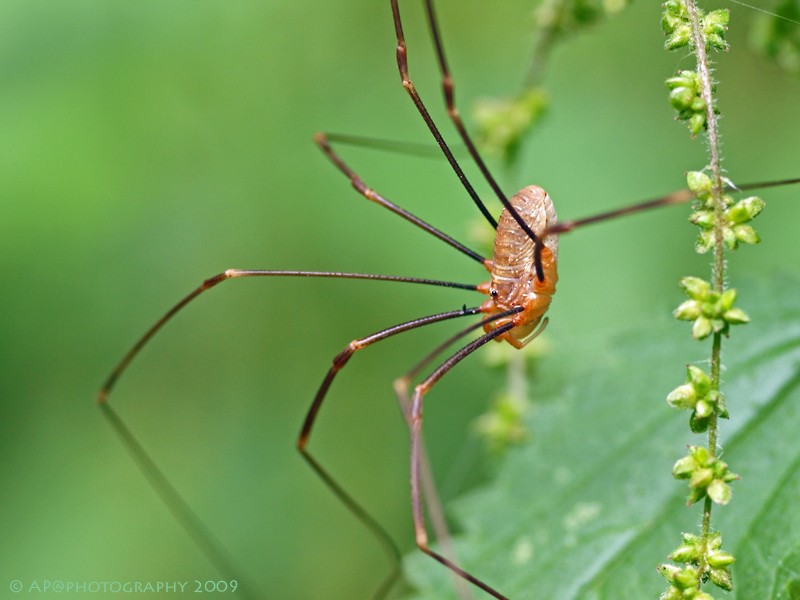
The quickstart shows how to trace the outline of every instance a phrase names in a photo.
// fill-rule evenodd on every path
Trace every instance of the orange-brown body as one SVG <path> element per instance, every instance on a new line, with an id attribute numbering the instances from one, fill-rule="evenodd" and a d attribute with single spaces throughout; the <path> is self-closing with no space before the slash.
<path id="1" fill-rule="evenodd" d="M 537 328 L 550 304 L 557 280 L 557 254 L 558 238 L 556 234 L 546 235 L 541 253 L 544 280 L 539 282 L 534 269 L 534 242 L 522 229 L 508 211 L 504 209 L 499 220 L 494 244 L 493 259 L 485 262 L 492 275 L 491 280 L 478 286 L 480 291 L 491 296 L 481 305 L 481 311 L 490 314 L 522 306 L 524 310 L 509 317 L 505 317 L 485 326 L 486 331 L 513 321 L 516 326 L 496 339 L 504 339 L 517 348 L 521 348 L 536 336 Z M 550 196 L 538 186 L 529 186 L 522 189 L 509 200 L 512 206 L 536 235 L 541 236 L 558 221 Z"/>

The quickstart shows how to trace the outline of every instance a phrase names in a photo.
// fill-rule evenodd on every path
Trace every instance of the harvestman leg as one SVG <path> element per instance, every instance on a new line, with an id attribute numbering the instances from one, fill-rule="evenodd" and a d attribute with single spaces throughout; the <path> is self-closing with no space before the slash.
<path id="1" fill-rule="evenodd" d="M 108 403 L 107 399 L 116 382 L 130 363 L 146 344 L 171 318 L 199 295 L 227 279 L 258 276 L 298 276 L 379 280 L 426 284 L 478 291 L 474 285 L 411 278 L 364 274 L 296 271 L 263 271 L 231 269 L 208 279 L 174 306 L 145 333 L 115 367 L 98 393 L 97 400 L 104 415 L 122 440 L 145 475 L 169 509 L 211 561 L 229 578 L 242 582 L 240 590 L 248 598 L 259 597 L 235 568 L 220 544 L 173 487 Z M 355 351 L 394 334 L 437 322 L 478 313 L 478 308 L 466 308 L 414 320 L 352 342 L 336 359 L 320 389 L 310 411 L 298 444 L 304 446 L 320 404 L 336 373 L 344 366 Z M 327 474 L 301 446 L 301 452 L 315 470 L 345 504 L 367 525 L 386 547 L 395 563 L 395 570 L 379 589 L 377 598 L 384 594 L 399 572 L 399 551 L 384 530 L 352 500 Z"/>
<path id="2" fill-rule="evenodd" d="M 391 4 L 397 39 L 396 57 L 403 87 L 407 91 L 413 102 L 444 154 L 454 171 L 473 200 L 490 223 L 496 230 L 497 222 L 489 213 L 467 179 L 429 114 L 409 75 L 407 51 L 398 4 L 398 0 L 391 0 Z M 453 90 L 452 81 L 447 70 L 439 39 L 431 2 L 428 0 L 428 14 L 440 63 L 445 81 L 445 93 L 448 105 L 448 110 L 469 149 L 470 153 L 489 182 L 503 206 L 515 220 L 520 227 L 534 242 L 538 251 L 535 255 L 535 268 L 539 281 L 545 280 L 540 254 L 544 239 L 536 235 L 510 203 L 508 199 L 491 176 L 468 135 L 453 104 Z"/>
<path id="3" fill-rule="evenodd" d="M 455 105 L 454 92 L 454 82 L 448 68 L 446 59 L 432 0 L 426 0 L 426 11 L 442 78 L 442 87 L 448 116 L 455 126 L 470 155 L 473 159 L 484 177 L 496 195 L 506 207 L 506 197 L 479 154 L 461 119 L 460 114 Z M 399 21 L 399 11 L 395 16 Z"/>
<path id="4" fill-rule="evenodd" d="M 337 373 L 344 367 L 355 352 L 394 335 L 434 323 L 479 313 L 479 307 L 452 311 L 409 321 L 350 342 L 345 349 L 333 359 L 333 364 L 326 375 L 308 411 L 301 431 L 298 437 L 297 446 L 304 459 L 344 505 L 365 525 L 382 544 L 393 564 L 392 570 L 374 594 L 373 598 L 382 598 L 392 586 L 400 573 L 400 552 L 388 533 L 369 513 L 358 504 L 311 454 L 306 448 L 309 441 L 313 426 L 324 399 Z M 423 448 L 422 452 L 423 474 L 426 490 L 430 495 L 429 509 L 435 512 L 434 526 L 438 529 L 444 528 L 443 535 L 447 535 L 446 528 L 441 513 L 426 456 Z M 408 411 L 401 405 L 405 419 Z"/>
<path id="5" fill-rule="evenodd" d="M 350 181 L 354 189 L 369 200 L 386 208 L 475 260 L 491 271 L 491 262 L 425 222 L 386 199 L 370 188 L 363 181 L 333 150 L 327 135 L 323 133 L 318 133 L 313 137 L 316 143 L 328 158 Z M 457 563 L 457 557 L 450 541 L 450 536 L 423 441 L 421 443 L 422 481 L 431 522 L 444 553 L 452 562 Z M 377 531 L 379 527 L 375 520 L 368 516 L 321 467 L 301 446 L 300 450 L 310 465 L 340 499 L 382 542 L 385 548 L 389 547 L 386 542 L 391 540 L 384 534 Z M 461 600 L 472 600 L 472 594 L 460 577 L 453 575 L 453 582 Z M 308 415 L 306 425 L 309 429 L 314 415 L 319 408 L 324 392 L 322 388 Z M 401 395 L 397 395 L 401 410 L 407 419 L 408 404 Z M 396 570 L 385 581 L 386 586 L 392 583 Z M 378 598 L 384 591 L 385 585 L 381 587 L 376 594 Z M 393 550 L 390 555 L 399 566 Z M 328 375 L 331 380 L 334 373 L 333 369 Z M 341 356 L 334 360 L 334 366 Z M 328 386 L 330 381 L 326 379 Z"/>
<path id="6" fill-rule="evenodd" d="M 329 159 L 350 181 L 352 186 L 362 195 L 369 200 L 386 208 L 451 246 L 476 261 L 486 265 L 488 261 L 481 256 L 407 211 L 389 201 L 367 186 L 364 182 L 332 149 L 325 133 L 317 133 L 314 137 L 315 142 Z"/>
<path id="7" fill-rule="evenodd" d="M 107 397 L 118 379 L 131 361 L 160 329 L 178 312 L 202 293 L 229 279 L 259 276 L 302 276 L 382 280 L 426 284 L 477 291 L 477 286 L 432 280 L 367 274 L 301 271 L 246 270 L 230 269 L 204 281 L 201 285 L 179 302 L 149 329 L 122 359 L 107 379 L 97 396 L 97 400 L 112 426 L 121 436 L 143 470 L 178 519 L 198 542 L 215 564 L 223 566 L 225 571 L 232 571 L 213 537 L 169 483 L 107 403 Z M 346 363 L 354 351 L 397 333 L 442 320 L 476 313 L 477 309 L 465 309 L 454 311 L 405 323 L 354 342 L 337 357 L 310 410 L 298 443 L 299 448 L 311 466 L 336 494 L 380 539 L 395 561 L 395 571 L 378 590 L 378 597 L 385 593 L 399 571 L 399 555 L 393 543 L 384 530 L 347 495 L 305 449 L 311 426 L 323 398 L 335 375 Z M 484 258 L 371 190 L 331 149 L 324 135 L 318 134 L 315 139 L 327 156 L 350 179 L 353 186 L 368 199 L 385 207 L 484 265 L 488 263 Z M 444 520 L 435 516 L 441 514 L 431 476 L 423 455 L 423 477 L 427 482 L 428 500 L 435 527 L 447 536 Z"/>
<path id="8" fill-rule="evenodd" d="M 411 499 L 416 543 L 420 550 L 444 565 L 464 579 L 482 589 L 499 600 L 508 600 L 506 596 L 462 569 L 444 556 L 430 549 L 422 503 L 421 474 L 422 460 L 422 409 L 423 397 L 441 377 L 458 363 L 480 347 L 515 327 L 513 321 L 492 330 L 466 345 L 437 367 L 426 379 L 415 387 L 407 418 L 411 441 L 410 464 Z M 395 382 L 395 389 L 399 398 L 408 398 L 407 388 L 414 375 L 449 344 L 485 323 L 521 311 L 522 306 L 503 313 L 496 314 L 457 335 L 428 356 L 409 373 Z"/>

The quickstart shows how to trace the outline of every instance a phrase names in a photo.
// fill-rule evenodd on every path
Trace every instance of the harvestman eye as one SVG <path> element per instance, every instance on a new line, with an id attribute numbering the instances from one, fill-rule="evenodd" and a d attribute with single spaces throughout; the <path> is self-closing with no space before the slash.
<path id="1" fill-rule="evenodd" d="M 184 526 L 196 536 L 200 525 L 107 402 L 112 387 L 130 362 L 169 319 L 200 294 L 229 279 L 249 277 L 313 277 L 373 280 L 452 288 L 489 297 L 481 302 L 404 322 L 350 342 L 335 358 L 308 410 L 296 444 L 304 459 L 338 498 L 381 542 L 394 566 L 375 593 L 376 599 L 385 596 L 400 574 L 400 550 L 385 530 L 326 470 L 308 449 L 315 420 L 335 376 L 357 351 L 395 335 L 435 323 L 467 317 L 479 318 L 431 351 L 410 371 L 393 382 L 410 434 L 411 505 L 416 543 L 420 550 L 449 569 L 457 581 L 467 581 L 500 600 L 508 598 L 477 575 L 463 570 L 447 545 L 447 533 L 424 446 L 422 409 L 425 396 L 445 374 L 482 346 L 493 340 L 521 348 L 541 333 L 548 321 L 544 317 L 557 287 L 558 235 L 586 225 L 652 208 L 689 201 L 694 196 L 685 190 L 580 220 L 558 222 L 553 201 L 539 186 L 530 185 L 508 198 L 482 160 L 455 107 L 453 82 L 446 61 L 431 0 L 426 0 L 427 17 L 440 70 L 447 112 L 474 162 L 504 208 L 498 219 L 492 216 L 468 180 L 430 116 L 411 79 L 398 0 L 390 0 L 397 40 L 397 63 L 403 86 L 471 200 L 496 231 L 492 259 L 486 258 L 372 190 L 333 150 L 328 136 L 318 133 L 314 140 L 330 161 L 345 175 L 358 193 L 410 222 L 477 263 L 491 275 L 488 281 L 476 284 L 376 274 L 331 272 L 230 269 L 206 280 L 158 320 L 119 362 L 100 390 L 97 399 L 103 411 Z M 477 329 L 484 333 L 464 345 L 433 368 L 411 389 L 412 382 L 435 362 L 436 358 Z M 424 506 L 444 548 L 441 553 L 430 548 Z M 225 560 L 206 544 L 200 544 L 218 566 L 226 568 Z M 740 186 L 740 190 L 799 182 L 795 180 Z M 282 294 L 279 286 L 273 294 Z"/>

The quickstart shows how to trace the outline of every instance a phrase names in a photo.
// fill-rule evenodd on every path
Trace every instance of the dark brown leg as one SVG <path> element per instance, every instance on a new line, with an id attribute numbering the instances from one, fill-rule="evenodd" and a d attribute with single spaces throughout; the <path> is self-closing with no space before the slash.
<path id="1" fill-rule="evenodd" d="M 694 195 L 689 189 L 683 189 L 664 196 L 627 206 L 623 208 L 576 220 L 562 221 L 546 231 L 545 235 L 552 233 L 562 233 L 571 231 L 576 228 L 586 225 L 603 221 L 663 206 L 684 203 L 694 199 Z M 789 185 L 800 183 L 800 178 L 770 182 L 764 182 L 741 185 L 736 188 L 726 187 L 726 191 L 746 191 L 756 189 Z"/>
<path id="2" fill-rule="evenodd" d="M 423 456 L 422 435 L 422 405 L 423 397 L 437 381 L 455 365 L 483 345 L 496 338 L 515 326 L 512 321 L 485 334 L 461 349 L 436 368 L 424 381 L 415 387 L 407 420 L 411 438 L 410 467 L 411 493 L 412 511 L 417 545 L 422 551 L 447 567 L 458 576 L 482 589 L 499 600 L 509 600 L 505 596 L 487 584 L 463 570 L 451 560 L 429 548 L 428 537 L 422 503 L 423 492 L 420 484 L 426 477 L 423 471 L 426 460 Z M 395 387 L 405 395 L 409 381 L 420 368 L 419 364 L 413 371 L 396 382 Z M 440 347 L 437 351 L 428 356 L 422 363 L 427 364 L 442 348 Z M 489 322 L 492 318 L 483 320 Z"/>
<path id="3" fill-rule="evenodd" d="M 444 47 L 441 41 L 438 24 L 435 14 L 432 0 L 426 0 L 426 7 L 428 20 L 442 76 L 442 88 L 448 115 L 458 131 L 471 156 L 496 195 L 502 202 L 506 197 L 479 154 L 461 119 L 460 114 L 455 105 L 454 94 L 454 83 L 448 68 L 444 52 Z"/>
<path id="4" fill-rule="evenodd" d="M 496 229 L 497 224 L 483 204 L 466 178 L 427 111 L 414 85 L 409 76 L 407 53 L 398 4 L 398 0 L 391 0 L 397 38 L 397 60 L 403 86 L 411 97 L 418 111 L 423 118 L 465 188 L 484 215 Z M 509 212 L 521 228 L 538 246 L 542 246 L 542 240 L 532 231 L 530 227 L 511 205 L 505 195 L 495 183 L 493 187 L 504 208 Z M 478 155 L 464 129 L 465 142 L 474 158 Z M 537 278 L 541 281 L 545 280 L 540 261 L 536 261 Z M 483 165 L 484 174 L 488 174 L 488 170 L 480 160 L 479 166 Z M 443 54 L 440 54 L 440 65 L 443 64 Z M 452 81 L 449 90 L 452 97 Z M 432 21 L 432 27 L 436 22 Z"/>
<path id="5" fill-rule="evenodd" d="M 156 492 L 171 513 L 224 578 L 237 581 L 236 596 L 248 600 L 258 600 L 264 597 L 254 585 L 236 567 L 222 545 L 183 499 L 113 409 L 108 403 L 101 403 L 100 408 L 104 416 L 121 439 L 125 447 Z"/>
<path id="6" fill-rule="evenodd" d="M 297 441 L 298 449 L 312 468 L 338 498 L 380 541 L 394 565 L 392 571 L 376 593 L 375 598 L 386 592 L 399 574 L 399 552 L 396 545 L 384 528 L 355 501 L 306 449 L 315 421 L 325 397 L 337 373 L 344 367 L 355 352 L 372 344 L 397 334 L 433 323 L 478 313 L 480 309 L 478 307 L 443 313 L 407 322 L 384 330 L 352 342 L 335 358 L 310 407 Z M 494 315 L 472 325 L 449 339 L 421 361 L 403 380 L 409 380 L 447 347 L 470 332 L 495 319 L 519 312 L 521 308 Z M 420 440 L 416 452 L 416 464 L 427 470 L 427 459 Z M 411 426 L 410 414 L 402 399 L 406 395 L 398 393 L 405 420 Z M 426 473 L 422 478 L 434 493 L 430 498 L 435 498 L 432 475 Z M 452 560 L 440 557 L 459 574 L 463 572 Z M 441 515 L 441 511 L 437 510 L 437 517 Z M 399 389 L 396 381 L 395 390 Z M 444 523 L 443 516 L 440 523 Z"/>
<path id="7" fill-rule="evenodd" d="M 465 254 L 474 260 L 484 264 L 486 259 L 412 214 L 384 198 L 368 187 L 358 175 L 348 167 L 332 149 L 326 136 L 322 133 L 316 133 L 313 139 L 326 155 L 337 167 L 343 173 L 349 178 L 353 187 L 362 195 L 369 200 L 386 208 Z"/>
<path id="8" fill-rule="evenodd" d="M 310 453 L 306 448 L 317 416 L 322 403 L 337 373 L 344 367 L 355 352 L 377 342 L 397 334 L 437 322 L 475 314 L 479 312 L 479 307 L 443 313 L 407 322 L 350 342 L 346 348 L 334 358 L 333 363 L 321 385 L 308 412 L 297 442 L 298 449 L 311 467 L 335 495 L 351 512 L 355 517 L 367 527 L 380 542 L 392 563 L 392 569 L 373 596 L 374 599 L 383 598 L 393 585 L 400 573 L 400 553 L 398 547 L 389 534 L 327 471 Z M 427 470 L 427 459 L 423 445 L 421 452 L 423 468 Z M 424 479 L 427 486 L 429 473 L 425 473 Z"/>
<path id="9" fill-rule="evenodd" d="M 377 280 L 413 283 L 472 290 L 478 289 L 474 285 L 413 278 L 366 274 L 325 272 L 296 271 L 248 270 L 230 269 L 206 280 L 200 286 L 179 302 L 148 330 L 123 358 L 108 377 L 97 395 L 97 402 L 101 404 L 105 402 L 116 381 L 132 360 L 152 337 L 179 311 L 202 293 L 215 286 L 223 281 L 234 278 L 261 276 L 296 276 Z"/>
<path id="10" fill-rule="evenodd" d="M 307 413 L 297 444 L 300 451 L 304 453 L 317 415 L 323 401 L 337 373 L 344 367 L 355 352 L 394 335 L 434 323 L 479 313 L 479 307 L 451 311 L 409 321 L 362 338 L 350 342 L 346 348 L 333 359 L 333 363 L 322 383 Z"/>
<path id="11" fill-rule="evenodd" d="M 606 212 L 576 220 L 565 220 L 546 230 L 543 235 L 567 233 L 582 226 L 600 222 L 627 215 L 664 206 L 689 202 L 696 197 L 689 189 L 682 189 L 667 195 Z M 726 190 L 735 191 L 745 191 L 763 188 L 790 185 L 800 183 L 800 178 L 791 179 L 769 182 L 763 182 L 741 185 L 736 188 L 727 187 Z M 537 246 L 535 260 L 540 262 L 541 247 Z"/>
<path id="12" fill-rule="evenodd" d="M 423 495 L 428 511 L 428 516 L 434 531 L 443 556 L 453 563 L 460 567 L 446 520 L 429 460 L 424 438 L 424 433 L 421 433 L 420 446 L 420 470 Z M 405 419 L 409 423 L 411 402 L 404 379 L 395 380 L 395 391 Z M 458 574 L 450 571 L 452 582 L 458 596 L 462 600 L 473 600 L 474 598 L 468 585 Z"/>
<path id="13" fill-rule="evenodd" d="M 403 86 L 408 93 L 451 166 L 466 190 L 488 222 L 496 229 L 497 222 L 485 206 L 467 179 L 429 114 L 408 75 L 407 54 L 397 0 L 391 1 L 397 39 L 397 60 Z"/>

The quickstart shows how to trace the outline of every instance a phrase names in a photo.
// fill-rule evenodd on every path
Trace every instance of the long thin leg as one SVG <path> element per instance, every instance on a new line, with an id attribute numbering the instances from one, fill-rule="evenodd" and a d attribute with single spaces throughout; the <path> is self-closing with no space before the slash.
<path id="1" fill-rule="evenodd" d="M 480 313 L 480 307 L 466 308 L 460 310 L 447 312 L 409 321 L 350 342 L 346 348 L 333 359 L 333 363 L 322 383 L 308 411 L 297 442 L 298 448 L 302 453 L 308 442 L 317 415 L 324 399 L 337 373 L 344 367 L 355 352 L 394 335 L 434 323 Z"/>
<path id="2" fill-rule="evenodd" d="M 560 234 L 569 232 L 579 227 L 612 219 L 618 217 L 627 215 L 664 206 L 689 202 L 695 198 L 695 194 L 686 188 L 669 194 L 621 208 L 579 219 L 562 221 L 545 230 L 543 237 L 552 234 Z M 795 184 L 800 183 L 800 178 L 770 182 L 761 182 L 741 185 L 734 188 L 727 185 L 726 190 L 742 191 Z M 537 246 L 535 250 L 535 259 L 540 261 L 541 247 Z"/>
<path id="3" fill-rule="evenodd" d="M 98 393 L 97 402 L 101 404 L 105 402 L 116 381 L 131 361 L 151 338 L 180 310 L 202 293 L 228 279 L 245 277 L 262 276 L 296 276 L 379 280 L 421 284 L 472 290 L 478 289 L 473 285 L 414 278 L 367 274 L 327 272 L 295 271 L 249 270 L 230 269 L 206 280 L 196 289 L 179 302 L 148 330 L 123 358 L 111 373 Z"/>
<path id="4" fill-rule="evenodd" d="M 336 166 L 342 172 L 349 178 L 353 187 L 367 199 L 386 208 L 441 240 L 482 264 L 486 264 L 486 259 L 422 220 L 383 197 L 367 186 L 359 176 L 347 166 L 341 158 L 333 151 L 325 134 L 319 132 L 313 137 L 316 143 Z"/>
<path id="5" fill-rule="evenodd" d="M 372 344 L 397 334 L 437 322 L 479 313 L 480 307 L 452 311 L 409 321 L 350 342 L 346 348 L 334 358 L 333 363 L 322 383 L 309 409 L 297 441 L 298 449 L 311 467 L 339 499 L 380 541 L 394 565 L 393 569 L 376 593 L 376 598 L 385 593 L 399 574 L 399 552 L 396 545 L 383 527 L 357 503 L 306 449 L 315 421 L 325 397 L 337 373 L 344 367 L 355 352 Z M 488 322 L 519 312 L 522 308 L 518 308 L 485 318 L 458 333 L 427 356 L 411 373 L 411 377 L 447 347 L 471 331 L 482 327 Z M 404 417 L 408 421 L 408 411 L 401 401 Z"/>
<path id="6" fill-rule="evenodd" d="M 131 361 L 151 338 L 178 312 L 201 293 L 230 278 L 258 276 L 300 276 L 381 280 L 425 284 L 475 290 L 476 286 L 472 285 L 412 278 L 365 274 L 295 271 L 251 271 L 231 269 L 209 279 L 179 302 L 154 324 L 123 358 L 112 372 L 99 392 L 97 399 L 104 414 L 120 436 L 142 470 L 178 520 L 196 541 L 212 562 L 224 573 L 234 574 L 235 570 L 219 544 L 161 472 L 107 402 L 108 395 L 119 377 Z M 343 367 L 352 353 L 361 348 L 397 333 L 435 322 L 478 313 L 480 308 L 465 309 L 444 313 L 408 322 L 353 342 L 337 358 L 320 391 L 323 396 L 337 371 Z M 399 574 L 399 552 L 387 533 L 341 489 L 302 447 L 303 456 L 342 500 L 381 540 L 394 558 L 395 568 L 376 594 L 376 598 L 383 597 Z M 242 591 L 252 598 L 256 595 L 243 587 Z M 321 397 L 318 393 L 319 400 L 315 402 L 314 413 L 318 410 Z M 239 574 L 231 579 L 244 580 Z M 306 437 L 310 431 L 309 421 Z"/>
<path id="7" fill-rule="evenodd" d="M 444 556 L 430 549 L 422 504 L 422 492 L 420 486 L 421 477 L 425 477 L 421 472 L 423 467 L 422 448 L 422 398 L 439 379 L 461 360 L 488 342 L 504 334 L 515 326 L 512 321 L 490 331 L 462 348 L 441 364 L 421 383 L 415 387 L 408 418 L 408 424 L 411 438 L 410 469 L 412 511 L 417 545 L 422 551 L 447 567 L 459 576 L 480 588 L 499 600 L 508 600 L 506 596 L 462 569 Z M 408 382 L 414 375 L 410 374 L 403 379 Z M 422 362 L 426 362 L 433 356 L 429 356 Z"/>
<path id="8" fill-rule="evenodd" d="M 459 574 L 460 568 L 451 539 L 424 443 L 424 437 L 421 432 L 420 447 L 420 462 L 421 482 L 425 501 L 428 508 L 428 514 L 444 557 L 448 561 L 458 567 L 458 571 L 452 571 L 454 586 L 460 598 L 470 600 L 472 595 L 464 580 Z M 519 312 L 523 309 L 519 307 L 497 315 L 485 318 L 481 321 L 463 330 L 441 344 L 424 358 L 408 373 L 394 382 L 394 389 L 404 417 L 409 427 L 411 426 L 410 412 L 411 400 L 408 395 L 408 383 L 437 356 L 454 343 L 469 333 L 480 328 L 496 319 L 506 317 Z"/>
<path id="9" fill-rule="evenodd" d="M 392 563 L 392 569 L 374 594 L 373 599 L 382 598 L 392 586 L 400 573 L 400 551 L 389 534 L 327 471 L 310 453 L 306 448 L 318 413 L 324 399 L 337 373 L 344 367 L 355 352 L 394 335 L 434 323 L 475 314 L 481 311 L 478 307 L 443 313 L 409 321 L 350 342 L 345 349 L 333 359 L 333 363 L 322 383 L 309 409 L 297 442 L 298 449 L 310 466 L 336 496 L 353 514 L 361 522 L 367 527 L 380 542 Z M 422 451 L 424 457 L 424 447 Z"/>
<path id="10" fill-rule="evenodd" d="M 429 158 L 442 159 L 441 149 L 437 146 L 430 144 L 402 141 L 355 135 L 326 132 L 325 136 L 329 143 L 350 145 L 395 153 L 399 153 L 422 158 Z M 450 148 L 454 155 L 461 158 L 463 155 L 462 148 Z"/>
<path id="11" fill-rule="evenodd" d="M 103 403 L 100 408 L 113 429 L 118 434 L 129 453 L 168 509 L 224 578 L 237 581 L 237 595 L 248 600 L 257 600 L 263 597 L 252 583 L 238 570 L 221 544 L 176 490 L 109 404 Z"/>
<path id="12" fill-rule="evenodd" d="M 430 116 L 409 76 L 407 57 L 407 51 L 398 4 L 398 0 L 391 0 L 397 38 L 397 62 L 403 85 L 450 163 L 455 172 L 470 195 L 493 226 L 497 227 L 496 221 L 490 216 L 456 161 Z M 521 228 L 534 242 L 537 248 L 543 245 L 543 240 L 536 235 L 525 221 L 512 206 L 498 186 L 497 190 L 499 199 L 505 208 L 512 216 Z M 535 262 L 537 277 L 541 282 L 545 279 L 540 259 Z M 535 257 L 541 256 L 539 251 Z"/>
<path id="13" fill-rule="evenodd" d="M 430 520 L 443 556 L 453 563 L 460 567 L 444 513 L 429 459 L 423 435 L 420 442 L 421 479 L 423 494 L 428 510 L 428 515 Z M 454 587 L 458 596 L 463 600 L 474 600 L 471 590 L 464 580 L 457 575 L 451 572 Z M 410 408 L 410 399 L 406 398 Z"/>
<path id="14" fill-rule="evenodd" d="M 448 67 L 439 31 L 438 23 L 435 14 L 432 0 L 426 0 L 427 15 L 442 77 L 442 86 L 448 115 L 458 131 L 472 158 L 496 195 L 502 202 L 507 198 L 479 154 L 461 119 L 460 114 L 455 105 L 454 92 L 454 83 Z"/>
<path id="15" fill-rule="evenodd" d="M 737 186 L 736 190 L 745 191 L 753 189 L 757 189 L 781 186 L 786 185 L 790 185 L 800 183 L 800 178 L 794 178 L 785 180 L 766 182 L 760 182 L 748 184 Z"/>
<path id="16" fill-rule="evenodd" d="M 466 177 L 429 114 L 408 75 L 407 54 L 397 0 L 391 0 L 397 38 L 397 60 L 403 86 L 407 91 L 451 166 L 466 190 L 487 221 L 496 229 L 497 222 L 485 206 Z"/>

